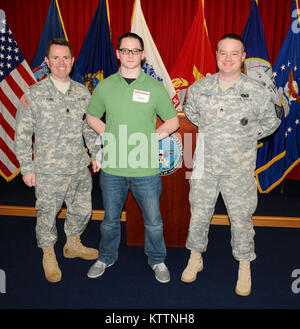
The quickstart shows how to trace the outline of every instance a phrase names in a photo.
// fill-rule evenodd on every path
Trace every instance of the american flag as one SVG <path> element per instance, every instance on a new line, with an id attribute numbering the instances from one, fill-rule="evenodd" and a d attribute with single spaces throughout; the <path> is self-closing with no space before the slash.
<path id="1" fill-rule="evenodd" d="M 15 40 L 9 27 L 6 22 L 3 11 L 1 11 L 0 16 L 0 175 L 7 181 L 9 181 L 15 177 L 20 171 L 20 167 L 14 152 L 14 139 L 17 108 L 21 98 L 28 87 L 36 82 L 35 78 L 29 66 L 25 60 Z"/>

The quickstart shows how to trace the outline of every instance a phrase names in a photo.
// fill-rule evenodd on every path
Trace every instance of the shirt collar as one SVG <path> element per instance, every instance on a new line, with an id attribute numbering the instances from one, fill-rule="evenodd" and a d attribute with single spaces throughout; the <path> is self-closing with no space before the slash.
<path id="1" fill-rule="evenodd" d="M 141 69 L 140 73 L 134 82 L 131 83 L 130 86 L 133 85 L 138 82 L 143 82 L 145 79 L 146 74 L 144 73 L 142 69 Z M 122 76 L 121 73 L 120 69 L 119 69 L 116 75 L 117 79 L 123 83 L 126 83 L 124 84 L 128 85 L 127 83 Z"/>
<path id="2" fill-rule="evenodd" d="M 70 84 L 68 89 L 65 94 L 62 93 L 57 89 L 52 80 L 50 77 L 50 75 L 48 75 L 47 78 L 46 77 L 49 86 L 54 92 L 57 95 L 63 95 L 68 96 L 72 94 L 74 87 L 74 82 L 71 78 L 70 80 Z"/>

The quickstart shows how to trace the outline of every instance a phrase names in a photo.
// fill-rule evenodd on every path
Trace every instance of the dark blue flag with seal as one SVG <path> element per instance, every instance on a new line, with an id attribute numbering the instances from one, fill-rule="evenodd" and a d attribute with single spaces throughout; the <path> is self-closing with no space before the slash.
<path id="1" fill-rule="evenodd" d="M 275 103 L 279 106 L 279 100 L 274 77 L 273 76 L 272 67 L 269 61 L 269 57 L 259 10 L 257 5 L 257 1 L 252 0 L 252 3 L 249 17 L 242 34 L 242 37 L 245 43 L 246 57 L 243 70 L 244 73 L 266 86 L 272 95 Z M 274 139 L 273 136 L 269 136 L 264 139 L 259 141 L 258 146 L 256 168 L 256 174 L 260 173 L 269 168 L 273 164 L 285 155 L 285 149 L 284 142 Z M 265 189 L 266 184 L 260 182 L 261 176 L 256 175 L 258 183 L 258 190 L 263 193 Z"/>
<path id="2" fill-rule="evenodd" d="M 264 192 L 268 192 L 280 183 L 285 177 L 300 161 L 300 98 L 299 94 L 300 76 L 300 13 L 298 0 L 293 0 L 291 18 L 291 24 L 288 32 L 275 63 L 273 67 L 273 73 L 278 91 L 280 104 L 283 108 L 282 122 L 278 130 L 269 138 L 270 146 L 270 153 L 277 155 L 262 167 L 256 170 L 256 176 L 259 182 L 259 188 Z"/>
<path id="3" fill-rule="evenodd" d="M 259 11 L 256 1 L 252 0 L 252 3 L 249 17 L 245 27 L 242 34 L 242 37 L 245 43 L 246 58 L 244 68 L 244 73 L 256 79 L 261 80 L 263 75 L 267 75 L 271 80 L 272 76 L 272 69 L 269 60 L 268 52 L 265 39 L 263 28 Z M 273 86 L 275 86 L 275 82 L 273 82 Z"/>
<path id="4" fill-rule="evenodd" d="M 40 40 L 35 56 L 30 66 L 34 74 L 37 81 L 39 81 L 45 78 L 49 72 L 47 65 L 44 59 L 46 54 L 46 49 L 48 42 L 55 38 L 62 38 L 68 40 L 64 26 L 59 7 L 57 0 L 51 0 Z M 74 80 L 78 82 L 83 83 L 77 67 L 75 62 L 70 76 Z"/>
<path id="5" fill-rule="evenodd" d="M 76 63 L 83 81 L 91 93 L 99 82 L 114 73 L 118 72 L 118 65 L 111 39 L 108 14 L 108 5 L 107 0 L 100 0 L 96 11 L 81 49 Z"/>

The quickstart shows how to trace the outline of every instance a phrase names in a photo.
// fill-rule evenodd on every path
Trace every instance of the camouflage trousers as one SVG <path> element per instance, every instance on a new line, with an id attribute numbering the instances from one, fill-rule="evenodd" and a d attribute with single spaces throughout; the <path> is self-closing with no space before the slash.
<path id="1" fill-rule="evenodd" d="M 66 219 L 64 225 L 64 230 L 67 236 L 81 235 L 85 229 L 88 222 L 91 216 L 92 208 L 91 198 L 92 182 L 91 176 L 88 168 L 84 168 L 74 175 L 37 174 L 36 175 L 36 184 L 35 189 L 37 218 L 36 231 L 37 243 L 40 248 L 47 248 L 53 246 L 57 240 L 56 217 L 64 202 L 67 207 Z"/>
<path id="2" fill-rule="evenodd" d="M 254 237 L 255 233 L 253 228 L 252 217 L 257 205 L 257 184 L 253 174 L 247 174 L 232 176 L 215 176 L 205 172 L 201 179 L 190 179 L 190 191 L 189 198 L 191 210 L 191 217 L 186 245 L 187 249 L 202 253 L 206 251 L 208 242 L 208 237 L 210 222 L 213 215 L 215 206 L 219 193 L 221 193 L 229 216 L 231 227 L 231 243 L 233 256 L 237 261 L 244 260 L 253 261 L 256 257 L 254 250 Z"/>

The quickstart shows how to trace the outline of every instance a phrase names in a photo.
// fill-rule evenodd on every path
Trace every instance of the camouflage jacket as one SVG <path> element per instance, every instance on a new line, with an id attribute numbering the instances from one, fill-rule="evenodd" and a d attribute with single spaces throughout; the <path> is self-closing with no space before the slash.
<path id="1" fill-rule="evenodd" d="M 204 169 L 217 175 L 230 175 L 247 171 L 254 171 L 256 166 L 257 144 L 257 140 L 272 134 L 280 124 L 280 120 L 277 116 L 274 98 L 259 82 L 242 74 L 231 88 L 224 91 L 220 88 L 219 81 L 219 73 L 215 74 L 199 80 L 192 85 L 189 89 L 189 96 L 184 110 L 187 117 L 190 121 L 198 127 L 198 143 L 200 139 L 202 141 L 197 146 L 195 156 L 197 160 L 201 162 Z"/>
<path id="2" fill-rule="evenodd" d="M 87 124 L 85 119 L 85 115 L 90 97 L 88 90 L 80 84 L 72 80 L 69 88 L 66 94 L 61 93 L 54 85 L 49 77 L 31 86 L 22 98 L 18 108 L 16 124 L 15 140 L 16 154 L 21 167 L 22 174 L 37 173 L 74 174 L 80 169 L 89 165 L 89 156 L 85 149 L 84 140 L 91 153 L 93 160 L 97 151 L 95 143 L 97 135 Z M 31 140 L 34 133 L 34 144 Z"/>

